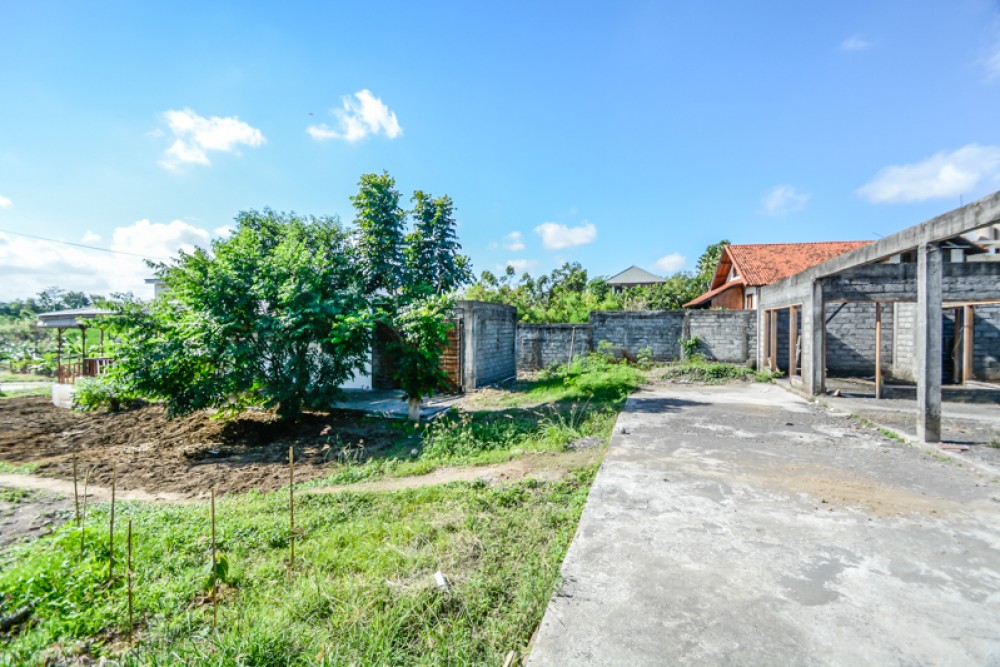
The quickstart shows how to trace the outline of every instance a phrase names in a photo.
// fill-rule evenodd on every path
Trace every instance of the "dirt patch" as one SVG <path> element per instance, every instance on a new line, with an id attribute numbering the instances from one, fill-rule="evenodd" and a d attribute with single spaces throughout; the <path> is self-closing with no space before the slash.
<path id="1" fill-rule="evenodd" d="M 231 421 L 213 419 L 211 413 L 203 412 L 169 421 L 161 407 L 149 406 L 122 413 L 79 413 L 56 407 L 46 398 L 20 398 L 0 401 L 0 460 L 15 465 L 38 464 L 37 475 L 72 480 L 72 454 L 78 454 L 81 481 L 87 469 L 92 470 L 91 483 L 97 487 L 110 487 L 113 463 L 117 465 L 118 488 L 124 491 L 141 490 L 154 495 L 163 492 L 190 497 L 205 494 L 214 487 L 218 493 L 276 489 L 287 482 L 288 447 L 294 447 L 298 482 L 329 474 L 340 456 L 358 460 L 385 454 L 405 442 L 404 432 L 385 420 L 365 418 L 356 413 L 307 414 L 298 424 L 281 423 L 268 413 L 250 413 Z"/>
<path id="2" fill-rule="evenodd" d="M 73 508 L 72 498 L 48 493 L 15 488 L 0 484 L 0 550 L 16 543 L 44 536 L 50 533 L 60 524 L 70 518 Z"/>
<path id="3" fill-rule="evenodd" d="M 900 514 L 942 514 L 959 508 L 958 504 L 948 500 L 921 496 L 906 490 L 881 483 L 859 475 L 845 475 L 844 471 L 823 466 L 787 464 L 762 478 L 763 482 L 770 487 L 793 493 L 805 493 L 815 498 L 819 509 L 832 509 L 836 507 L 858 507 L 880 516 L 890 516 Z"/>
<path id="4" fill-rule="evenodd" d="M 517 481 L 528 477 L 542 481 L 551 481 L 560 479 L 573 469 L 596 462 L 603 456 L 604 450 L 592 448 L 583 451 L 568 453 L 528 455 L 518 459 L 500 464 L 471 467 L 441 468 L 425 475 L 395 478 L 311 489 L 309 493 L 333 493 L 345 491 L 391 491 L 461 481 L 473 481 L 481 479 L 490 484 Z"/>

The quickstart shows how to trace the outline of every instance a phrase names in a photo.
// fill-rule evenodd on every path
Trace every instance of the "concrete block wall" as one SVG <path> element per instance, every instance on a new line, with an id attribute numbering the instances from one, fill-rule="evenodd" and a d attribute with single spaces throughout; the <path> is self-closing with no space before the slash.
<path id="1" fill-rule="evenodd" d="M 533 371 L 569 361 L 571 347 L 573 358 L 599 348 L 601 341 L 608 341 L 616 352 L 624 350 L 633 355 L 648 347 L 656 361 L 675 360 L 680 356 L 680 339 L 697 336 L 700 340 L 700 353 L 711 359 L 733 363 L 746 363 L 754 357 L 756 346 L 757 324 L 755 311 L 694 310 L 690 311 L 603 311 L 590 313 L 590 324 L 518 324 L 517 362 L 519 371 Z"/>
<path id="2" fill-rule="evenodd" d="M 517 370 L 540 370 L 555 364 L 564 364 L 575 358 L 590 352 L 592 348 L 592 327 L 588 324 L 538 324 L 520 323 L 517 328 Z"/>
<path id="3" fill-rule="evenodd" d="M 973 338 L 974 348 L 974 371 L 977 378 L 986 381 L 1000 381 L 1000 305 L 982 305 L 975 308 L 975 325 Z"/>
<path id="4" fill-rule="evenodd" d="M 700 340 L 699 352 L 712 359 L 732 363 L 745 363 L 756 355 L 756 315 L 755 311 L 739 310 L 699 310 L 687 312 L 687 338 L 696 337 Z"/>
<path id="5" fill-rule="evenodd" d="M 590 313 L 593 345 L 596 349 L 604 341 L 609 342 L 616 351 L 624 350 L 633 355 L 648 348 L 653 359 L 658 361 L 675 360 L 679 358 L 680 350 L 679 341 L 684 331 L 685 311 L 595 311 Z"/>
<path id="6" fill-rule="evenodd" d="M 517 308 L 506 305 L 464 300 L 456 302 L 456 312 L 464 322 L 464 360 L 463 389 L 468 391 L 515 377 L 517 372 Z"/>
<path id="7" fill-rule="evenodd" d="M 890 373 L 894 378 L 910 381 L 916 381 L 914 367 L 915 363 L 916 327 L 916 304 L 911 302 L 899 302 L 892 304 L 893 316 L 892 339 L 892 362 Z"/>
<path id="8" fill-rule="evenodd" d="M 828 373 L 874 376 L 875 358 L 875 303 L 828 303 L 826 307 L 826 361 Z M 890 372 L 893 368 L 893 308 L 891 304 L 882 304 L 882 372 Z"/>

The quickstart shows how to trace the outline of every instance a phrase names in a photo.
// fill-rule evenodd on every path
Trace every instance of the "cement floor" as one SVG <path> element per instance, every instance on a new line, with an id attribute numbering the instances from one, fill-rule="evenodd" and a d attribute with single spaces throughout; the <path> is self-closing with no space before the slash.
<path id="1" fill-rule="evenodd" d="M 639 392 L 627 401 L 562 569 L 564 581 L 550 602 L 527 664 L 533 667 L 577 665 L 1000 665 L 1000 478 L 972 467 L 933 458 L 924 450 L 885 438 L 848 416 L 808 403 L 774 385 L 673 386 Z"/>
<path id="2" fill-rule="evenodd" d="M 401 390 L 375 390 L 345 389 L 346 399 L 331 406 L 338 409 L 352 410 L 374 415 L 398 418 L 406 418 L 408 414 L 408 404 Z M 445 411 L 450 407 L 461 401 L 462 395 L 437 395 L 423 400 L 421 406 L 421 418 L 427 418 Z"/>

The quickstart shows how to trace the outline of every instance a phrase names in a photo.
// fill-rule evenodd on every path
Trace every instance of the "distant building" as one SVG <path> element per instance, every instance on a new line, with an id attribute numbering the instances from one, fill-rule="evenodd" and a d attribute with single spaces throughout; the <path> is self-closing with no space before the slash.
<path id="1" fill-rule="evenodd" d="M 683 305 L 689 308 L 757 309 L 757 289 L 792 276 L 831 259 L 872 243 L 872 241 L 835 241 L 805 243 L 729 245 L 724 247 L 709 291 Z M 941 243 L 945 262 L 958 263 L 969 261 L 982 261 L 990 255 L 982 240 L 976 243 L 961 235 Z M 888 257 L 880 263 L 910 263 L 916 261 L 915 250 Z"/>
<path id="2" fill-rule="evenodd" d="M 843 241 L 835 242 L 728 245 L 724 247 L 709 291 L 685 304 L 685 308 L 755 309 L 757 305 L 757 289 L 791 276 L 842 254 L 871 243 L 871 241 Z"/>
<path id="3" fill-rule="evenodd" d="M 634 265 L 608 279 L 607 283 L 611 288 L 613 292 L 619 292 L 627 288 L 645 286 L 650 286 L 666 282 L 664 278 L 660 277 Z"/>

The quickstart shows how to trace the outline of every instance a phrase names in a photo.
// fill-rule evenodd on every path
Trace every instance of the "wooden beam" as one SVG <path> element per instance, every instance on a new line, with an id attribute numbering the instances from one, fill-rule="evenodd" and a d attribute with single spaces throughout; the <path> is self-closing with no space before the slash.
<path id="1" fill-rule="evenodd" d="M 962 383 L 964 384 L 975 379 L 974 368 L 974 325 L 975 317 L 974 312 L 976 308 L 972 305 L 963 305 L 962 328 Z"/>
<path id="2" fill-rule="evenodd" d="M 797 375 L 796 355 L 798 340 L 798 318 L 797 307 L 793 306 L 789 310 L 789 366 L 788 377 L 790 378 Z"/>
<path id="3" fill-rule="evenodd" d="M 875 399 L 882 399 L 882 386 L 883 382 L 882 373 L 882 311 L 880 302 L 875 302 Z"/>

